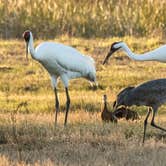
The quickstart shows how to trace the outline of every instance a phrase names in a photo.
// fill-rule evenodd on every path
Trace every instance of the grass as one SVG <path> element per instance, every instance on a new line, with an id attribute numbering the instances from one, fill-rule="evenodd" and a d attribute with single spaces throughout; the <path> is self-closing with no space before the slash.
<path id="1" fill-rule="evenodd" d="M 125 165 L 123 164 L 131 165 L 135 164 L 136 165 L 164 165 L 165 161 L 166 146 L 165 145 L 166 142 L 165 135 L 149 127 L 146 142 L 143 147 L 141 143 L 142 139 L 142 122 L 134 123 L 121 121 L 118 125 L 110 124 L 102 124 L 100 118 L 100 114 L 92 115 L 84 112 L 70 113 L 71 121 L 65 129 L 62 124 L 63 114 L 59 116 L 61 123 L 54 130 L 52 116 L 47 114 L 39 115 L 29 114 L 31 115 L 15 115 L 17 119 L 15 123 L 17 137 L 18 141 L 16 139 L 13 133 L 12 124 L 12 120 L 9 119 L 10 115 L 2 115 L 3 123 L 1 123 L 1 146 L 0 150 L 2 161 L 14 165 L 18 164 L 23 165 L 23 164 L 40 165 L 108 165 Z M 165 120 L 162 118 L 162 125 L 166 124 Z"/>
<path id="2" fill-rule="evenodd" d="M 165 77 L 165 64 L 157 62 L 137 62 L 131 60 L 121 52 L 117 53 L 109 59 L 109 64 L 103 67 L 102 62 L 112 42 L 124 40 L 134 52 L 141 53 L 158 47 L 165 42 L 159 38 L 152 38 L 148 39 L 140 38 L 129 37 L 119 38 L 95 39 L 69 38 L 65 35 L 53 40 L 55 41 L 70 45 L 76 48 L 85 54 L 91 55 L 96 60 L 97 76 L 99 87 L 96 91 L 91 90 L 90 86 L 86 80 L 82 79 L 78 79 L 70 81 L 71 108 L 69 114 L 67 127 L 63 127 L 65 103 L 66 100 L 63 85 L 59 81 L 59 92 L 61 111 L 58 117 L 58 126 L 54 129 L 54 96 L 48 74 L 41 65 L 31 59 L 27 62 L 25 58 L 25 46 L 23 41 L 15 40 L 1 40 L 0 43 L 0 135 L 0 165 L 81 165 L 165 165 L 166 143 L 166 134 L 148 125 L 147 132 L 146 143 L 142 147 L 143 123 L 146 107 L 131 107 L 138 112 L 142 118 L 136 122 L 127 122 L 121 119 L 117 125 L 111 124 L 103 124 L 100 117 L 102 104 L 102 95 L 107 93 L 109 102 L 109 108 L 112 109 L 111 105 L 115 98 L 117 93 L 126 86 L 138 84 L 148 80 Z M 155 122 L 162 126 L 166 126 L 166 117 L 165 106 L 161 106 Z M 21 104 L 23 105 L 18 110 L 17 107 Z M 36 45 L 42 41 L 38 40 L 35 44 Z"/>

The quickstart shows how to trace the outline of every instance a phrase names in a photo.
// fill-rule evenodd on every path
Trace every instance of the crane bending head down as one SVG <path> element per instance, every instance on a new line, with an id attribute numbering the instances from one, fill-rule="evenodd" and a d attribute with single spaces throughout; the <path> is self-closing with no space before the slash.
<path id="1" fill-rule="evenodd" d="M 103 65 L 107 62 L 110 56 L 115 52 L 121 48 L 120 44 L 122 43 L 120 42 L 114 42 L 111 46 L 110 50 L 105 58 L 103 62 Z"/>

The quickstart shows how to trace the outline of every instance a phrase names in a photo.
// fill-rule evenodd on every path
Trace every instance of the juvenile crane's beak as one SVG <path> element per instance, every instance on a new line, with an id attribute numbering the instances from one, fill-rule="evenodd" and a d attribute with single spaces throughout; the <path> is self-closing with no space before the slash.
<path id="1" fill-rule="evenodd" d="M 107 62 L 109 58 L 115 51 L 113 51 L 111 50 L 107 55 L 104 60 L 103 63 L 103 65 Z"/>

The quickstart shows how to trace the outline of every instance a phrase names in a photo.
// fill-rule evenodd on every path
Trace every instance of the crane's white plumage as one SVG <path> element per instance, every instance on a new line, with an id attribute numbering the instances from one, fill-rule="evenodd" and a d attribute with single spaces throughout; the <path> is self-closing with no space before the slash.
<path id="1" fill-rule="evenodd" d="M 137 61 L 153 61 L 166 62 L 166 45 L 164 45 L 158 48 L 148 52 L 141 54 L 137 54 L 133 53 L 130 49 L 126 44 L 127 43 L 121 42 L 117 42 L 113 43 L 109 52 L 104 61 L 104 64 L 112 54 L 118 50 L 123 50 L 129 58 L 130 58 Z"/>
<path id="2" fill-rule="evenodd" d="M 44 42 L 40 44 L 34 49 L 33 42 L 33 36 L 31 32 L 29 31 L 25 31 L 23 35 L 24 38 L 27 44 L 28 49 L 30 54 L 31 54 L 32 58 L 40 62 L 50 74 L 52 82 L 55 91 L 57 84 L 57 78 L 60 77 L 64 85 L 68 92 L 68 84 L 69 80 L 74 78 L 83 77 L 87 79 L 92 82 L 96 82 L 96 71 L 94 61 L 92 57 L 86 56 L 82 54 L 77 50 L 75 48 L 58 43 L 50 42 Z M 67 116 L 65 122 L 66 125 L 67 120 Z M 67 98 L 69 98 L 69 95 L 67 95 Z M 57 96 L 57 94 L 54 95 Z M 59 103 L 58 106 L 59 108 Z"/>
<path id="3" fill-rule="evenodd" d="M 50 42 L 45 42 L 36 47 L 35 51 L 36 55 L 40 55 L 40 61 L 48 63 L 47 62 L 54 64 L 52 63 L 56 63 L 60 65 L 65 70 L 67 70 L 79 72 L 86 76 L 86 74 L 90 73 L 94 73 L 95 76 L 95 69 L 94 64 L 89 57 L 87 57 L 83 55 L 75 49 L 71 47 L 63 45 L 63 44 L 56 43 Z M 45 55 L 45 53 L 47 50 L 47 55 Z M 48 55 L 50 56 L 47 56 Z M 55 66 L 54 67 L 55 69 Z"/>

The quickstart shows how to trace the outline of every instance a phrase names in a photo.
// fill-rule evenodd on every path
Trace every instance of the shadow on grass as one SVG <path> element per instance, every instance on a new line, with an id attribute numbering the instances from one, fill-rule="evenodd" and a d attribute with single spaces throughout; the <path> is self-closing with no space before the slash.
<path id="1" fill-rule="evenodd" d="M 80 103 L 75 103 L 73 106 L 71 103 L 70 109 L 71 113 L 73 110 L 73 112 L 77 110 L 83 110 L 84 111 L 94 113 L 92 112 L 96 113 L 94 112 L 100 112 L 101 110 L 101 103 L 95 103 L 97 104 L 92 103 L 88 103 L 84 104 Z M 65 112 L 66 106 L 64 105 L 62 106 L 60 106 L 60 110 L 61 112 Z"/>
<path id="2" fill-rule="evenodd" d="M 12 67 L 4 66 L 2 67 L 0 67 L 0 72 L 9 72 L 14 69 Z"/>

